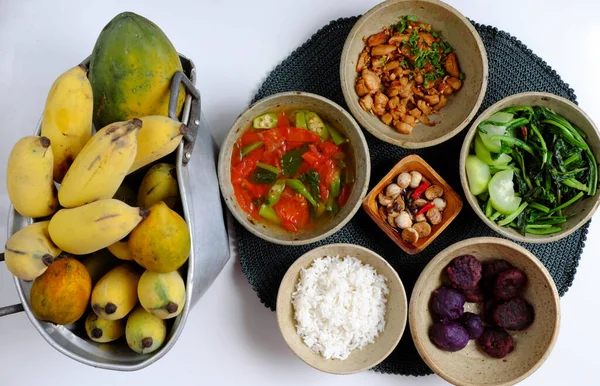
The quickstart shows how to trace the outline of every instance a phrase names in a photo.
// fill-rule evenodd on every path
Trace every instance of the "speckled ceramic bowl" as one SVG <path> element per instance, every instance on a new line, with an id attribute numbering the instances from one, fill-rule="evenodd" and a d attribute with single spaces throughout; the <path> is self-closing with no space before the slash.
<path id="1" fill-rule="evenodd" d="M 551 353 L 559 332 L 560 318 L 559 296 L 555 285 L 549 273 L 540 261 L 526 249 L 510 241 L 498 238 L 484 237 L 464 240 L 448 247 L 433 258 L 421 273 L 413 289 L 409 307 L 409 321 L 412 337 L 419 353 L 430 368 L 440 376 L 452 384 L 465 386 L 486 385 L 491 386 L 510 385 L 520 382 L 538 369 Z M 534 307 L 535 319 L 530 327 L 522 331 L 509 331 L 515 343 L 515 350 L 502 359 L 494 359 L 481 350 L 476 341 L 471 340 L 465 348 L 456 352 L 448 352 L 440 349 L 432 343 L 429 337 L 429 330 L 433 323 L 433 319 L 429 310 L 429 303 L 432 292 L 444 284 L 444 269 L 454 258 L 466 254 L 473 255 L 483 262 L 494 259 L 502 258 L 527 274 L 528 282 L 524 297 Z M 481 303 L 466 303 L 465 311 L 480 313 Z"/>
<path id="2" fill-rule="evenodd" d="M 473 119 L 484 98 L 488 81 L 488 66 L 487 55 L 481 38 L 471 23 L 458 11 L 445 3 L 435 0 L 390 0 L 377 5 L 362 16 L 357 22 L 348 36 L 342 52 L 340 67 L 341 84 L 345 99 L 353 115 L 366 130 L 383 141 L 406 148 L 422 148 L 437 145 L 455 136 Z M 409 135 L 401 134 L 394 128 L 385 124 L 376 116 L 362 109 L 354 87 L 357 76 L 356 65 L 360 53 L 365 45 L 362 39 L 382 30 L 382 27 L 397 23 L 399 16 L 414 15 L 421 21 L 431 24 L 454 49 L 461 69 L 466 75 L 461 90 L 450 96 L 447 105 L 436 114 L 430 115 L 430 119 L 438 123 L 432 128 L 419 123 Z"/>
<path id="3" fill-rule="evenodd" d="M 276 307 L 278 324 L 283 337 L 290 348 L 299 358 L 312 367 L 322 371 L 334 374 L 350 374 L 366 370 L 380 363 L 392 352 L 399 342 L 404 332 L 407 318 L 407 300 L 405 290 L 398 274 L 386 260 L 374 252 L 361 246 L 350 244 L 329 244 L 314 249 L 299 257 L 288 270 L 283 278 L 279 288 Z M 377 272 L 388 279 L 386 283 L 390 292 L 386 297 L 387 301 L 387 306 L 385 318 L 386 324 L 384 331 L 375 338 L 374 342 L 366 346 L 361 350 L 354 350 L 346 360 L 327 359 L 316 353 L 306 345 L 296 331 L 296 324 L 294 316 L 294 308 L 291 302 L 293 293 L 300 276 L 300 271 L 310 267 L 315 259 L 326 256 L 355 257 L 363 263 L 371 265 Z"/>
<path id="4" fill-rule="evenodd" d="M 471 194 L 465 169 L 466 158 L 470 152 L 470 146 L 477 132 L 477 128 L 481 122 L 500 110 L 510 106 L 523 105 L 535 106 L 535 105 L 548 107 L 565 118 L 584 132 L 587 136 L 586 141 L 590 147 L 597 161 L 600 160 L 600 133 L 590 117 L 578 106 L 566 99 L 549 93 L 527 92 L 506 97 L 485 110 L 473 123 L 464 140 L 460 155 L 460 173 L 461 183 L 468 203 L 481 220 L 492 229 L 501 235 L 520 242 L 541 243 L 552 242 L 568 236 L 584 225 L 590 219 L 597 209 L 600 203 L 600 188 L 593 197 L 585 197 L 565 210 L 572 215 L 561 225 L 562 230 L 557 233 L 547 235 L 521 234 L 512 228 L 502 227 L 487 218 L 477 202 L 477 197 Z"/>
<path id="5" fill-rule="evenodd" d="M 253 104 L 238 117 L 234 123 L 221 147 L 218 164 L 218 175 L 221 192 L 226 204 L 233 215 L 243 226 L 255 235 L 270 242 L 287 245 L 297 245 L 306 244 L 318 241 L 333 234 L 339 230 L 354 216 L 367 192 L 370 175 L 370 159 L 368 147 L 364 135 L 355 120 L 342 107 L 322 96 L 303 92 L 294 91 L 276 94 L 265 98 Z M 270 111 L 275 111 L 279 109 L 302 109 L 314 111 L 321 116 L 349 140 L 350 155 L 353 159 L 353 164 L 355 168 L 355 181 L 349 199 L 336 216 L 321 227 L 305 232 L 292 233 L 254 220 L 242 210 L 236 199 L 231 181 L 231 158 L 234 145 L 237 140 L 250 125 L 255 117 Z"/>

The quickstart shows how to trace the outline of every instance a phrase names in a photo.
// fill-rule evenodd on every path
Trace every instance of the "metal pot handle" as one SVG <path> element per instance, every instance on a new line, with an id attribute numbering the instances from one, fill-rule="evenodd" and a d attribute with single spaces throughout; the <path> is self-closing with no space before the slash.
<path id="1" fill-rule="evenodd" d="M 177 113 L 177 104 L 179 94 L 182 83 L 186 91 L 186 95 L 191 96 L 191 104 L 189 118 L 186 124 L 188 129 L 187 133 L 184 136 L 184 144 L 182 161 L 185 166 L 190 161 L 199 127 L 200 123 L 201 109 L 200 93 L 195 87 L 192 80 L 190 80 L 183 71 L 178 71 L 174 74 L 171 85 L 168 113 L 170 118 L 178 120 Z"/>
<path id="2" fill-rule="evenodd" d="M 21 302 L 17 304 L 11 305 L 10 306 L 0 307 L 0 317 L 17 313 L 24 311 L 24 308 Z M 4 253 L 0 253 L 0 262 L 4 261 L 5 260 L 4 255 Z"/>

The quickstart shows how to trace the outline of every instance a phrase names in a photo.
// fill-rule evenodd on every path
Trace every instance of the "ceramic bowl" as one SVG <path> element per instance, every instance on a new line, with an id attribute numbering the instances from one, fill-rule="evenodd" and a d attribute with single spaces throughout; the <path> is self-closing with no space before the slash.
<path id="1" fill-rule="evenodd" d="M 403 285 L 396 271 L 382 257 L 368 249 L 357 245 L 347 244 L 329 244 L 312 250 L 303 255 L 289 268 L 281 282 L 278 293 L 276 307 L 278 324 L 283 337 L 292 351 L 307 364 L 318 370 L 334 374 L 348 374 L 355 373 L 369 369 L 383 361 L 394 349 L 400 341 L 405 328 L 407 317 L 407 299 Z M 296 331 L 296 324 L 291 296 L 300 277 L 301 270 L 310 267 L 315 259 L 327 256 L 354 256 L 364 264 L 370 264 L 378 273 L 383 275 L 388 279 L 386 283 L 390 292 L 387 296 L 387 308 L 385 316 L 385 330 L 376 337 L 374 342 L 366 346 L 361 350 L 354 350 L 346 360 L 327 359 L 316 353 L 306 345 Z"/>
<path id="2" fill-rule="evenodd" d="M 352 218 L 359 208 L 368 188 L 370 173 L 370 159 L 368 147 L 364 136 L 360 128 L 352 116 L 341 107 L 330 100 L 321 96 L 303 92 L 296 91 L 276 94 L 257 101 L 241 114 L 235 121 L 221 147 L 218 163 L 218 175 L 221 192 L 226 204 L 233 215 L 245 228 L 255 235 L 267 241 L 279 244 L 290 245 L 298 245 L 316 242 L 333 234 L 339 230 Z M 355 181 L 351 193 L 347 202 L 336 216 L 324 225 L 305 232 L 292 233 L 254 220 L 240 207 L 235 196 L 231 179 L 231 160 L 233 148 L 237 140 L 252 123 L 253 118 L 267 112 L 276 111 L 282 109 L 301 109 L 314 111 L 349 140 L 350 157 L 355 168 Z"/>
<path id="3" fill-rule="evenodd" d="M 488 81 L 488 66 L 487 55 L 481 38 L 471 23 L 458 11 L 445 3 L 435 0 L 390 0 L 377 5 L 362 16 L 354 26 L 347 38 L 341 55 L 340 72 L 342 91 L 351 112 L 363 127 L 376 137 L 386 142 L 406 148 L 424 148 L 439 144 L 458 134 L 474 117 L 484 98 Z M 357 76 L 356 66 L 359 55 L 365 45 L 363 38 L 378 32 L 384 27 L 398 22 L 400 16 L 413 15 L 420 21 L 431 24 L 454 49 L 461 69 L 466 75 L 462 88 L 448 98 L 448 103 L 440 112 L 429 117 L 437 124 L 431 128 L 419 123 L 409 135 L 401 134 L 394 128 L 385 124 L 376 116 L 362 109 L 354 87 Z"/>
<path id="4" fill-rule="evenodd" d="M 461 198 L 448 184 L 427 162 L 417 155 L 409 155 L 396 164 L 390 171 L 368 194 L 363 201 L 363 208 L 367 213 L 388 236 L 401 248 L 407 253 L 412 255 L 422 251 L 451 223 L 461 210 L 463 205 Z M 433 185 L 438 185 L 444 188 L 444 198 L 447 203 L 447 207 L 442 213 L 442 222 L 436 225 L 432 226 L 432 231 L 430 235 L 420 239 L 414 244 L 409 244 L 403 240 L 400 233 L 391 227 L 391 225 L 380 216 L 378 212 L 379 205 L 377 199 L 378 194 L 382 192 L 390 183 L 395 182 L 399 174 L 405 172 L 418 171 Z"/>
<path id="5" fill-rule="evenodd" d="M 559 295 L 550 274 L 538 259 L 526 249 L 510 241 L 498 238 L 483 237 L 468 239 L 454 244 L 442 251 L 431 260 L 420 275 L 414 287 L 410 301 L 409 323 L 413 340 L 420 355 L 430 368 L 445 380 L 456 385 L 487 385 L 491 386 L 510 385 L 520 382 L 538 369 L 550 354 L 559 333 L 560 317 Z M 465 348 L 456 352 L 448 352 L 440 349 L 431 342 L 428 333 L 433 321 L 428 307 L 432 292 L 445 283 L 444 270 L 453 258 L 467 254 L 473 255 L 483 262 L 494 259 L 502 258 L 527 274 L 528 282 L 524 297 L 534 307 L 535 319 L 530 327 L 522 331 L 508 331 L 514 341 L 515 349 L 502 359 L 492 358 L 480 349 L 476 341 L 471 340 Z M 481 303 L 466 303 L 465 311 L 480 313 Z"/>
<path id="6" fill-rule="evenodd" d="M 568 236 L 585 224 L 594 214 L 600 203 L 600 188 L 593 197 L 585 197 L 568 208 L 568 213 L 572 214 L 565 223 L 561 224 L 562 230 L 557 233 L 546 235 L 536 235 L 528 233 L 524 236 L 512 228 L 502 227 L 487 218 L 477 202 L 477 197 L 471 194 L 465 169 L 466 158 L 470 152 L 470 145 L 478 132 L 477 128 L 482 121 L 488 118 L 496 112 L 507 107 L 519 105 L 542 106 L 548 107 L 565 118 L 588 135 L 586 140 L 592 151 L 597 161 L 600 160 L 600 135 L 597 128 L 589 116 L 578 106 L 566 99 L 549 93 L 527 92 L 510 96 L 499 101 L 483 112 L 473 123 L 464 140 L 460 155 L 460 179 L 467 200 L 470 206 L 484 223 L 499 234 L 514 240 L 522 242 L 537 243 L 553 242 Z"/>

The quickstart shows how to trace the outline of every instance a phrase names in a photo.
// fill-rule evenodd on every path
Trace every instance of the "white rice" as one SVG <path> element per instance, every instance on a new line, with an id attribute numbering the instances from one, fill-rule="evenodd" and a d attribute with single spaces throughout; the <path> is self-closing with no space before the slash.
<path id="1" fill-rule="evenodd" d="M 385 329 L 386 296 L 389 292 L 385 277 L 377 273 L 373 267 L 367 264 L 363 265 L 357 258 L 349 256 L 343 258 L 327 256 L 315 260 L 309 268 L 301 271 L 299 281 L 296 285 L 296 290 L 292 295 L 292 303 L 294 307 L 297 332 L 307 346 L 327 359 L 346 359 L 354 349 L 361 349 L 370 343 Z"/>

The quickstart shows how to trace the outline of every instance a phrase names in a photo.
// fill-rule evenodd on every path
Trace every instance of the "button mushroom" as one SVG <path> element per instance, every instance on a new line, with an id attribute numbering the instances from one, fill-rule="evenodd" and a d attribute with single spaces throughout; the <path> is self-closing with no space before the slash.
<path id="1" fill-rule="evenodd" d="M 421 208 L 428 204 L 428 201 L 424 199 L 418 199 L 413 202 L 413 203 L 417 208 Z"/>
<path id="2" fill-rule="evenodd" d="M 422 174 L 417 171 L 413 171 L 410 173 L 411 177 L 410 187 L 414 189 L 415 188 L 417 188 L 420 184 L 422 180 Z"/>
<path id="3" fill-rule="evenodd" d="M 426 237 L 430 235 L 431 231 L 431 226 L 426 222 L 419 222 L 415 224 L 414 224 L 412 228 L 418 233 L 419 237 Z"/>
<path id="4" fill-rule="evenodd" d="M 443 194 L 443 189 L 441 186 L 437 185 L 431 185 L 426 189 L 425 193 L 425 197 L 430 201 L 442 196 Z"/>
<path id="5" fill-rule="evenodd" d="M 386 207 L 391 205 L 393 203 L 393 199 L 387 196 L 382 193 L 379 193 L 377 197 L 380 204 L 381 205 Z"/>
<path id="6" fill-rule="evenodd" d="M 395 219 L 395 223 L 398 228 L 403 229 L 409 228 L 412 226 L 412 222 L 411 217 L 406 211 L 402 211 Z"/>
<path id="7" fill-rule="evenodd" d="M 418 222 L 423 222 L 427 221 L 425 214 L 421 213 L 421 214 L 415 216 L 415 221 Z"/>
<path id="8" fill-rule="evenodd" d="M 432 225 L 436 225 L 440 223 L 442 220 L 442 214 L 435 206 L 427 211 L 426 216 L 429 221 Z"/>
<path id="9" fill-rule="evenodd" d="M 386 187 L 385 194 L 385 195 L 393 200 L 394 199 L 399 196 L 402 192 L 402 188 L 396 184 L 392 183 Z"/>
<path id="10" fill-rule="evenodd" d="M 439 198 L 435 198 L 432 202 L 439 211 L 444 211 L 447 205 L 447 201 L 445 199 L 438 197 Z"/>
<path id="11" fill-rule="evenodd" d="M 409 186 L 411 181 L 411 177 L 409 173 L 407 172 L 402 172 L 397 178 L 397 185 L 404 189 L 408 187 Z"/>
<path id="12" fill-rule="evenodd" d="M 419 239 L 419 235 L 417 231 L 415 229 L 411 228 L 408 228 L 404 229 L 401 235 L 403 240 L 411 244 L 415 244 L 418 240 Z"/>

